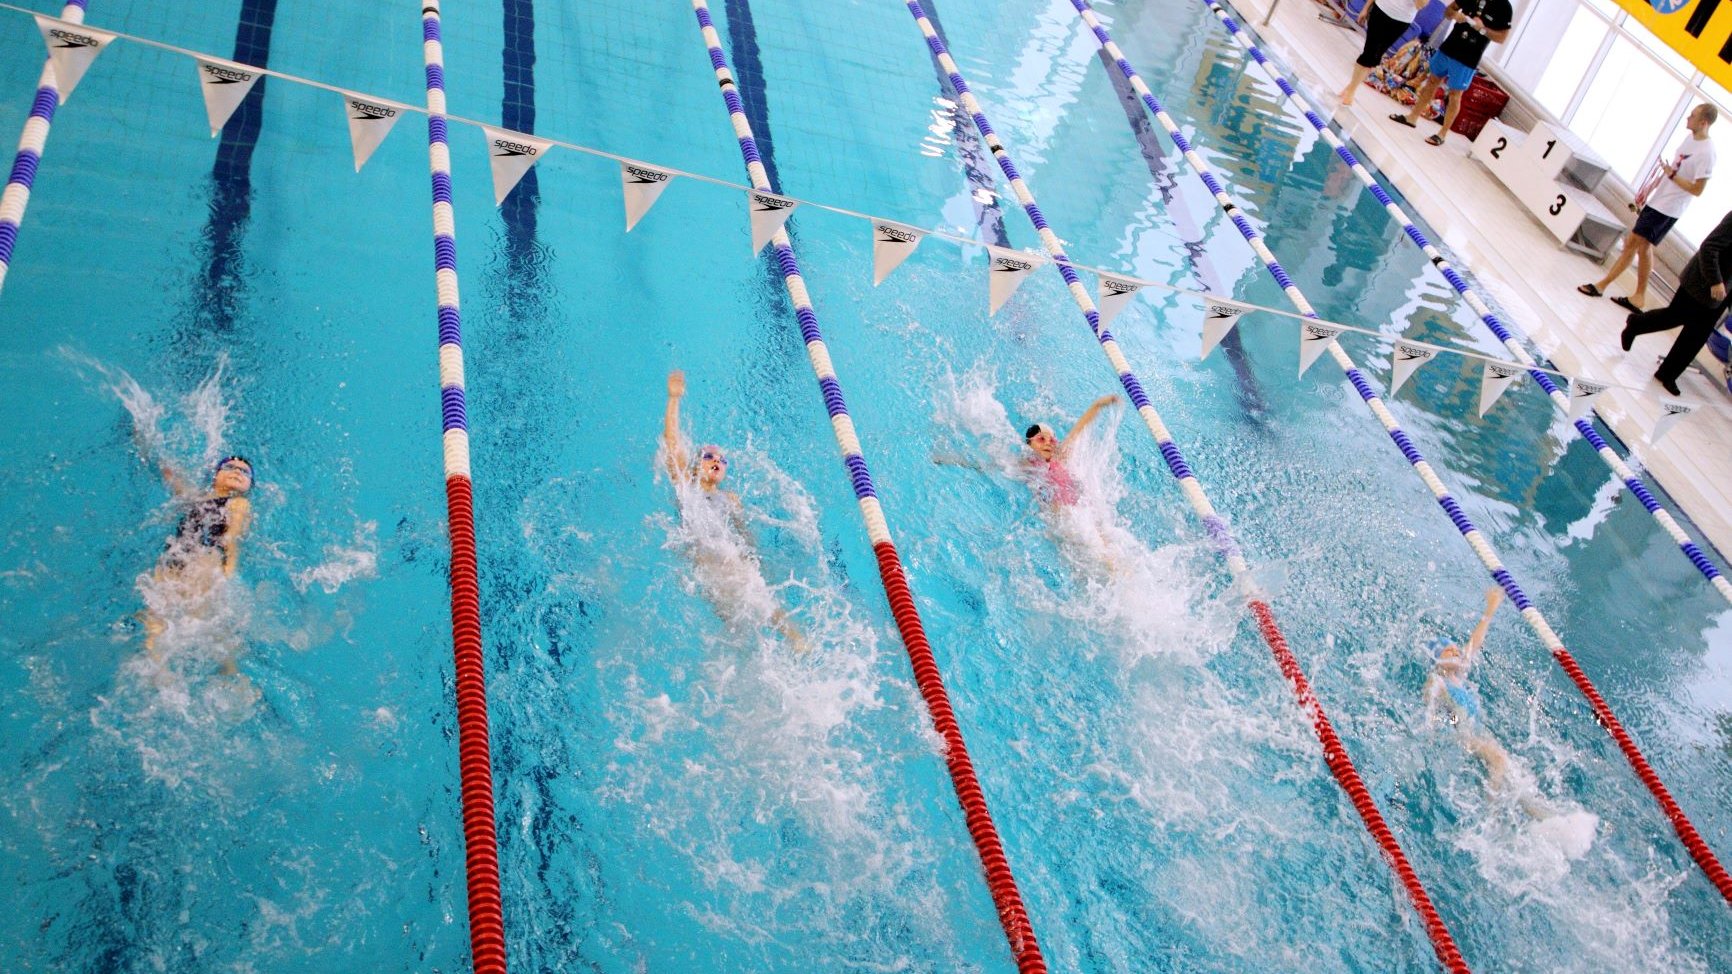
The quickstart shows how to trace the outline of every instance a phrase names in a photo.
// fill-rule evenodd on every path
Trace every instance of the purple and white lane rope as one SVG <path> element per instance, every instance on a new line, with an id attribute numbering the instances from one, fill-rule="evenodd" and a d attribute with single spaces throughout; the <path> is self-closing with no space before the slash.
<path id="1" fill-rule="evenodd" d="M 12 259 L 17 238 L 55 113 L 61 101 L 60 91 L 53 62 L 50 57 L 44 64 L 30 113 L 23 127 L 12 167 L 5 188 L 0 194 L 0 289 L 2 291 Z M 82 23 L 88 0 L 69 0 L 59 18 L 75 25 Z"/>
<path id="2" fill-rule="evenodd" d="M 1304 117 L 1404 230 L 1404 236 L 1421 251 L 1487 327 L 1560 409 L 1570 412 L 1569 396 L 1526 350 L 1485 301 L 1423 233 L 1340 138 L 1276 68 L 1217 0 L 1202 0 L 1279 88 L 1283 95 Z M 1684 530 L 1643 481 L 1594 428 L 1587 416 L 1573 420 L 1574 426 L 1711 585 L 1732 604 L 1732 583 Z"/>
<path id="3" fill-rule="evenodd" d="M 1047 967 L 1025 905 L 973 765 L 883 512 L 788 233 L 778 228 L 770 242 L 849 477 L 874 550 L 881 581 L 935 732 L 944 740 L 943 756 L 1007 940 L 1020 974 L 1045 974 Z M 705 0 L 690 0 L 752 185 L 761 192 L 776 193 L 766 170 Z"/>
<path id="4" fill-rule="evenodd" d="M 1217 513 L 1111 333 L 1102 326 L 1098 310 L 999 136 L 995 132 L 954 59 L 917 0 L 907 0 L 905 4 L 921 30 L 930 52 L 948 78 L 1033 226 L 1135 408 L 1154 437 L 1167 468 L 1203 525 L 1245 596 L 1262 635 L 1294 689 L 1323 746 L 1325 760 L 1404 887 L 1441 962 L 1452 971 L 1467 970 L 1454 940 L 1362 781 L 1289 646 L 1225 520 Z"/>
<path id="5" fill-rule="evenodd" d="M 1717 888 L 1732 902 L 1732 880 L 1617 720 L 1550 625 L 1503 564 L 1493 548 L 1456 501 L 1339 342 L 1330 339 L 1329 352 L 1494 579 L 1507 594 L 1535 634 L 1591 704 L 1597 720 L 1605 725 L 1641 780 L 1648 787 L 1690 853 Z M 1119 49 L 1086 0 L 1070 0 L 1073 6 L 1186 159 L 1296 308 L 1309 317 L 1315 317 L 1314 310 L 1218 180 Z"/>

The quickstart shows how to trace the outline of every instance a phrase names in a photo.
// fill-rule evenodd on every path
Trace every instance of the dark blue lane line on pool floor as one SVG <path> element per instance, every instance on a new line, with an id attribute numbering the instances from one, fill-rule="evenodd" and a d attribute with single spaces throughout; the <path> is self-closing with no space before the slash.
<path id="1" fill-rule="evenodd" d="M 502 52 L 503 86 L 501 125 L 504 129 L 531 134 L 535 132 L 536 114 L 534 68 L 536 62 L 534 0 L 503 0 L 504 43 Z M 501 213 L 506 225 L 507 256 L 514 278 L 533 256 L 540 196 L 536 167 L 532 165 L 501 205 Z"/>
<path id="2" fill-rule="evenodd" d="M 238 311 L 238 295 L 241 285 L 240 240 L 250 219 L 252 197 L 251 164 L 264 119 L 263 105 L 268 78 L 261 76 L 223 128 L 211 174 L 212 183 L 208 218 L 202 237 L 206 250 L 206 261 L 199 287 L 202 296 L 193 315 L 200 330 L 226 331 L 233 328 Z M 277 0 L 243 0 L 232 59 L 238 63 L 267 68 Z"/>

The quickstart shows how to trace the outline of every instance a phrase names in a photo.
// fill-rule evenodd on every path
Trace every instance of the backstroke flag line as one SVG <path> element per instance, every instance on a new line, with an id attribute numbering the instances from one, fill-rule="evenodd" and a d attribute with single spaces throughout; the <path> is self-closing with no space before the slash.
<path id="1" fill-rule="evenodd" d="M 903 224 L 874 219 L 872 223 L 873 243 L 874 286 L 878 285 L 893 271 L 912 254 L 927 233 Z"/>
<path id="2" fill-rule="evenodd" d="M 42 35 L 55 71 L 55 84 L 61 105 L 65 103 L 93 61 L 117 35 L 45 16 L 37 15 L 35 20 Z"/>
<path id="3" fill-rule="evenodd" d="M 532 166 L 542 158 L 553 145 L 551 141 L 514 131 L 482 126 L 487 145 L 497 206 L 504 200 Z"/>
<path id="4" fill-rule="evenodd" d="M 1392 398 L 1413 374 L 1437 355 L 1439 349 L 1433 346 L 1407 341 L 1397 341 L 1392 348 L 1392 378 L 1388 395 Z"/>
<path id="5" fill-rule="evenodd" d="M 360 172 L 365 163 L 388 135 L 401 115 L 402 109 L 397 105 L 375 100 L 343 91 L 342 96 L 354 157 L 355 171 Z"/>
<path id="6" fill-rule="evenodd" d="M 213 138 L 217 135 L 257 82 L 259 75 L 258 71 L 227 61 L 200 57 L 195 59 L 200 81 L 200 85 Z"/>
<path id="7" fill-rule="evenodd" d="M 1102 274 L 1098 277 L 1097 290 L 1097 303 L 1101 326 L 1105 327 L 1129 304 L 1142 285 L 1128 278 Z"/>
<path id="8" fill-rule="evenodd" d="M 625 214 L 625 229 L 629 233 L 654 204 L 671 181 L 673 173 L 665 170 L 637 162 L 621 162 L 620 166 Z"/>
<path id="9" fill-rule="evenodd" d="M 1201 350 L 1200 358 L 1205 359 L 1233 327 L 1239 319 L 1248 309 L 1237 304 L 1216 299 L 1212 299 L 1206 304 L 1202 323 Z"/>
<path id="10" fill-rule="evenodd" d="M 1034 268 L 1046 261 L 1028 253 L 987 244 L 989 255 L 989 315 L 996 314 Z"/>

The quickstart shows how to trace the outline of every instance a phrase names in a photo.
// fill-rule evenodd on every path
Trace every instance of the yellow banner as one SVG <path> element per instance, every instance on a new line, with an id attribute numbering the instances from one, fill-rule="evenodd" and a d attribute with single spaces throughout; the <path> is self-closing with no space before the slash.
<path id="1" fill-rule="evenodd" d="M 1667 45 L 1687 59 L 1711 79 L 1726 88 L 1732 88 L 1732 0 L 1619 0 L 1620 6 Z"/>

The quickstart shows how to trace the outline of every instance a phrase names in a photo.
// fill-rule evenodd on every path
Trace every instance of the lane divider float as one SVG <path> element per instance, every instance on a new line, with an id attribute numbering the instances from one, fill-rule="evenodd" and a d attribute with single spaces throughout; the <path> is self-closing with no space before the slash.
<path id="1" fill-rule="evenodd" d="M 462 813 L 466 845 L 467 886 L 472 966 L 476 974 L 506 974 L 506 957 L 491 767 L 466 404 L 457 259 L 444 82 L 440 0 L 423 0 L 422 16 L 437 308 L 444 468 L 451 555 L 450 584 Z"/>

